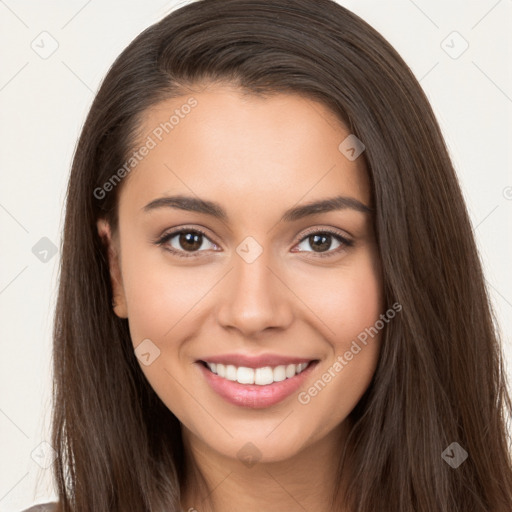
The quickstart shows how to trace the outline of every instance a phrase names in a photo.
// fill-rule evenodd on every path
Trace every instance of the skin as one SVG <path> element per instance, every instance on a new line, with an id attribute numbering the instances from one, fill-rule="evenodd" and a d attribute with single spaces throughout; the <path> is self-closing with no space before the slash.
<path id="1" fill-rule="evenodd" d="M 371 215 L 350 209 L 325 212 L 291 222 L 278 222 L 286 209 L 336 195 L 350 196 L 370 207 L 370 186 L 363 156 L 351 162 L 337 148 L 350 132 L 323 104 L 294 94 L 277 94 L 265 98 L 243 94 L 233 86 L 215 84 L 192 94 L 199 104 L 135 167 L 123 184 L 119 200 L 119 232 L 113 237 L 107 222 L 98 219 L 98 233 L 109 241 L 112 284 L 116 304 L 115 315 L 128 319 L 134 348 L 147 338 L 159 348 L 161 354 L 149 365 L 140 367 L 156 393 L 181 422 L 188 462 L 202 474 L 213 492 L 202 491 L 191 469 L 189 486 L 183 490 L 182 505 L 185 511 L 194 506 L 199 511 L 327 511 L 336 476 L 336 468 L 349 427 L 347 417 L 367 388 L 374 374 L 380 347 L 380 332 L 306 406 L 298 402 L 296 393 L 267 409 L 250 409 L 228 403 L 211 389 L 195 363 L 206 356 L 236 352 L 253 354 L 270 353 L 320 360 L 300 392 L 308 389 L 345 352 L 364 329 L 375 324 L 383 309 L 381 271 Z M 219 202 L 228 213 L 225 223 L 209 215 L 166 207 L 146 213 L 141 209 L 152 200 L 170 194 L 183 194 Z M 166 245 L 198 257 L 180 258 L 153 242 L 164 233 L 183 226 L 206 230 L 200 250 L 190 253 L 175 236 Z M 146 112 L 142 126 L 142 140 L 192 95 L 166 100 Z M 355 243 L 335 254 L 340 245 L 334 236 L 325 250 L 333 255 L 322 259 L 305 232 L 311 228 L 317 233 L 329 227 Z M 252 236 L 264 250 L 250 265 L 235 250 L 248 235 Z M 249 468 L 236 455 L 249 441 L 258 448 L 261 459 Z"/>

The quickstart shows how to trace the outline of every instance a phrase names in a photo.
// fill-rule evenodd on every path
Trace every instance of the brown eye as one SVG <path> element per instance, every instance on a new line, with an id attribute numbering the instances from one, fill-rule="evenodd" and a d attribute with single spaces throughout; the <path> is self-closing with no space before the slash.
<path id="1" fill-rule="evenodd" d="M 217 247 L 214 243 L 210 241 L 206 234 L 196 229 L 183 229 L 168 233 L 155 242 L 177 256 L 190 257 L 198 255 L 208 249 L 216 249 Z M 207 247 L 209 243 L 211 247 Z"/>
<path id="2" fill-rule="evenodd" d="M 315 234 L 308 237 L 308 242 L 315 252 L 323 252 L 330 249 L 332 241 L 332 235 L 326 235 L 322 234 L 322 235 Z"/>
<path id="3" fill-rule="evenodd" d="M 199 233 L 186 232 L 178 234 L 178 245 L 182 248 L 187 251 L 195 251 L 201 248 L 203 235 Z"/>
<path id="4" fill-rule="evenodd" d="M 300 242 L 297 246 L 299 251 L 310 252 L 317 253 L 318 256 L 329 256 L 334 255 L 353 245 L 353 241 L 349 240 L 338 233 L 327 231 L 315 231 L 317 232 L 310 233 L 300 241 Z M 308 251 L 308 247 L 312 249 Z"/>

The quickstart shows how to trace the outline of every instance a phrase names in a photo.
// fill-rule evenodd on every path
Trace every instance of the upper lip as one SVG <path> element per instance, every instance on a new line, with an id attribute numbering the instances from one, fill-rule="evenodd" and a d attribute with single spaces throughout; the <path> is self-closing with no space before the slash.
<path id="1" fill-rule="evenodd" d="M 234 353 L 232 354 L 227 354 L 211 356 L 203 358 L 199 361 L 218 364 L 233 365 L 239 367 L 258 368 L 270 366 L 270 367 L 274 367 L 282 365 L 308 363 L 316 359 L 304 358 L 280 355 L 276 354 L 263 354 L 257 355 L 238 354 Z"/>

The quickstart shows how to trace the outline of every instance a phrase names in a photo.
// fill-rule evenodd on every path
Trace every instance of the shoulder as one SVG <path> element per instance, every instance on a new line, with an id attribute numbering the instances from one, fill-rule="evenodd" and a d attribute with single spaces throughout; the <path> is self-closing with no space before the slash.
<path id="1" fill-rule="evenodd" d="M 57 512 L 58 510 L 58 503 L 56 502 L 51 502 L 49 503 L 41 504 L 33 506 L 30 508 L 23 511 L 21 512 Z"/>

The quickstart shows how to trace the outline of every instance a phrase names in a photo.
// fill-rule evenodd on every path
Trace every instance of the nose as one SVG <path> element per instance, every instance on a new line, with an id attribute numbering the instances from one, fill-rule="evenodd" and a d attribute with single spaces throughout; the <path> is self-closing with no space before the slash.
<path id="1" fill-rule="evenodd" d="M 264 251 L 255 261 L 249 263 L 237 254 L 233 256 L 233 269 L 226 277 L 219 291 L 220 303 L 217 309 L 217 320 L 224 329 L 236 329 L 245 337 L 253 337 L 268 329 L 285 329 L 292 323 L 293 313 L 291 299 L 294 295 L 286 285 L 286 279 L 270 267 L 270 260 L 269 251 Z"/>

